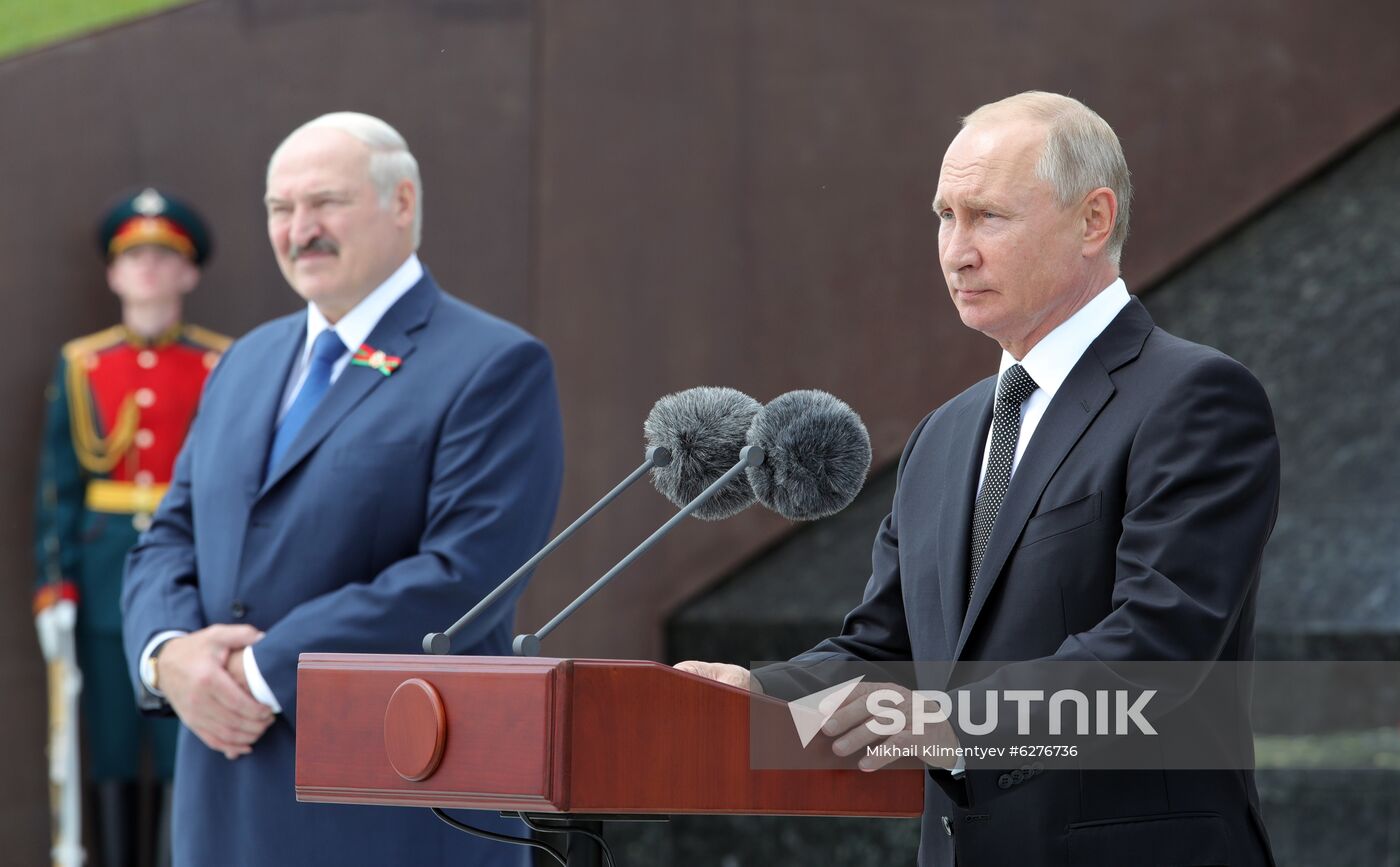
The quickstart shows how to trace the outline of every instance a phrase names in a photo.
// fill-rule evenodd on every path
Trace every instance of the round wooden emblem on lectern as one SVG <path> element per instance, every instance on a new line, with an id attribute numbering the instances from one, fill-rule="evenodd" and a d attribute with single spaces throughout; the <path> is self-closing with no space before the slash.
<path id="1" fill-rule="evenodd" d="M 415 782 L 423 781 L 432 775 L 440 764 L 445 747 L 446 733 L 445 709 L 439 694 L 432 685 L 421 679 L 415 678 L 404 681 L 397 687 L 387 706 L 384 719 L 384 740 L 386 753 L 392 767 L 405 780 Z"/>

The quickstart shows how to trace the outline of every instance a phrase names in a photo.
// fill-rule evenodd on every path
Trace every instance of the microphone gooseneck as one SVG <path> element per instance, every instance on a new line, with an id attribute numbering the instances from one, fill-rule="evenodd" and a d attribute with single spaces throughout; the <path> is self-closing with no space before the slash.
<path id="1" fill-rule="evenodd" d="M 647 472 L 671 464 L 672 454 L 667 448 L 654 446 L 647 449 L 645 460 L 641 465 L 546 545 L 443 633 L 427 633 L 422 640 L 422 646 L 425 653 L 443 656 L 451 652 L 451 638 L 472 622 L 513 587 L 524 579 L 542 560 Z"/>
<path id="2" fill-rule="evenodd" d="M 703 508 L 707 501 L 718 494 L 736 479 L 741 479 L 746 470 L 759 465 L 764 461 L 764 451 L 759 447 L 750 445 L 742 447 L 735 464 L 631 552 L 535 633 L 517 635 L 513 643 L 513 652 L 519 656 L 535 656 L 539 653 L 540 641 L 611 581 L 619 573 L 650 548 L 688 516 Z"/>
<path id="3" fill-rule="evenodd" d="M 680 508 L 678 512 L 536 632 L 515 636 L 513 652 L 523 656 L 538 655 L 541 640 L 689 515 L 712 521 L 730 517 L 758 501 L 791 520 L 811 520 L 831 515 L 846 507 L 861 490 L 873 456 L 868 434 L 858 415 L 845 403 L 821 390 L 787 392 L 764 406 L 747 395 L 729 388 L 699 386 L 658 399 L 643 427 L 648 447 L 646 461 L 443 633 L 430 633 L 422 639 L 425 653 L 449 654 L 451 638 L 526 578 L 537 563 L 648 471 L 657 490 Z"/>

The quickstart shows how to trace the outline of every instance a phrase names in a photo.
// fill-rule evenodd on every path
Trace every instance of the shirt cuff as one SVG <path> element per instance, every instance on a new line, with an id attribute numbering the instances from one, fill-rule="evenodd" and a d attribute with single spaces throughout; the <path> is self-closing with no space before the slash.
<path id="1" fill-rule="evenodd" d="M 244 673 L 252 696 L 278 714 L 282 713 L 282 708 L 261 673 L 254 655 L 253 647 L 244 647 L 243 660 Z"/>
<path id="2" fill-rule="evenodd" d="M 138 669 L 143 686 L 154 695 L 163 698 L 165 694 L 156 688 L 151 682 L 149 677 L 150 671 L 149 661 L 155 650 L 163 643 L 173 638 L 184 636 L 189 633 L 182 630 L 168 630 L 155 635 L 144 649 L 139 660 Z"/>
<path id="3" fill-rule="evenodd" d="M 960 777 L 965 773 L 966 765 L 964 757 L 960 755 L 953 766 L 949 769 L 949 773 L 955 777 Z"/>

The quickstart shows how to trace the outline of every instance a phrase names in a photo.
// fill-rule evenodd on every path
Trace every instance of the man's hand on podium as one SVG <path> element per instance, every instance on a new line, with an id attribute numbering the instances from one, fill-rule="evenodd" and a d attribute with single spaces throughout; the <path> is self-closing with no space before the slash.
<path id="1" fill-rule="evenodd" d="M 729 664 L 688 660 L 675 664 L 676 669 L 743 689 L 761 693 L 762 689 L 752 680 L 749 670 L 741 666 Z"/>
<path id="2" fill-rule="evenodd" d="M 275 718 L 271 710 L 256 700 L 228 669 L 230 658 L 259 639 L 262 635 L 252 626 L 219 624 L 169 640 L 160 653 L 158 687 L 184 724 L 211 749 L 221 752 L 231 760 L 248 753 Z"/>
<path id="3" fill-rule="evenodd" d="M 917 755 L 926 765 L 947 770 L 953 767 L 957 759 L 946 753 L 960 745 L 955 733 L 947 722 L 917 724 L 919 730 L 916 735 L 910 714 L 904 714 L 904 726 L 893 733 L 878 733 L 869 726 L 874 719 L 870 709 L 870 695 L 881 691 L 892 697 L 897 694 L 900 700 L 894 705 L 907 711 L 914 706 L 913 696 L 908 688 L 892 683 L 862 683 L 848 693 L 839 709 L 832 710 L 824 705 L 820 709 L 831 714 L 822 727 L 823 733 L 834 738 L 831 751 L 842 757 L 866 753 L 859 761 L 860 769 L 868 771 L 878 770 L 906 754 Z M 889 746 L 890 750 L 868 750 L 874 746 Z"/>

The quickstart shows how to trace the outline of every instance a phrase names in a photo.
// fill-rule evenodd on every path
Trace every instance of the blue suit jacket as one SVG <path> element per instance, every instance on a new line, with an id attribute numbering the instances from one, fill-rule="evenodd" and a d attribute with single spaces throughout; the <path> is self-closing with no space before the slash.
<path id="1" fill-rule="evenodd" d="M 284 711 L 246 757 L 230 762 L 183 728 L 178 752 L 174 812 L 174 858 L 179 865 L 459 863 L 524 864 L 523 852 L 453 831 L 422 809 L 299 804 L 294 794 L 297 659 L 302 652 L 414 653 L 424 633 L 446 627 L 542 545 L 554 515 L 562 472 L 562 436 L 552 365 L 544 345 L 521 330 L 447 295 L 427 275 L 386 313 L 366 342 L 403 360 L 391 377 L 353 364 L 338 378 L 273 473 L 262 476 L 286 379 L 305 338 L 305 312 L 269 322 L 235 343 L 209 378 L 197 417 L 177 464 L 171 487 L 150 528 L 129 556 L 123 595 L 125 646 L 139 698 L 147 709 L 159 709 L 159 700 L 142 687 L 135 664 L 145 644 L 162 629 L 196 630 L 215 623 L 250 623 L 267 634 L 255 649 L 257 664 Z M 454 640 L 457 651 L 508 655 L 515 596 Z M 520 833 L 494 816 L 472 814 L 472 823 Z"/>

